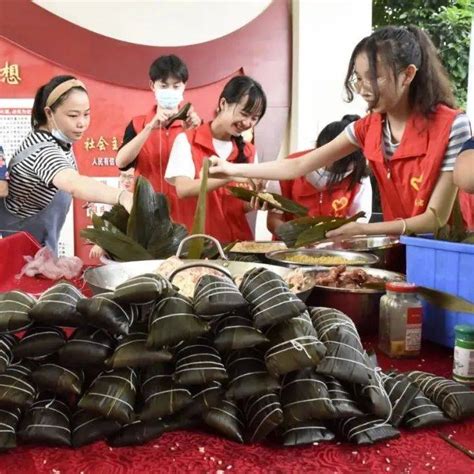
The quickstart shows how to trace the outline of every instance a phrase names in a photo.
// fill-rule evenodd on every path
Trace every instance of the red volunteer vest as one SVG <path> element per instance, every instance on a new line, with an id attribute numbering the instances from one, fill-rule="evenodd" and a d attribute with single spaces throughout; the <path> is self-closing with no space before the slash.
<path id="1" fill-rule="evenodd" d="M 172 146 L 177 135 L 184 131 L 181 122 L 175 121 L 169 129 L 157 129 L 153 130 L 137 156 L 135 164 L 135 174 L 143 176 L 150 181 L 155 191 L 163 193 L 167 196 L 169 204 L 171 217 L 174 222 L 183 222 L 183 218 L 180 207 L 175 187 L 168 183 L 164 178 Z M 134 129 L 137 134 L 141 132 L 147 123 L 151 121 L 156 113 L 156 105 L 146 115 L 135 117 L 132 121 Z"/>
<path id="2" fill-rule="evenodd" d="M 380 192 L 384 220 L 392 220 L 398 218 L 408 218 L 421 214 L 425 211 L 439 175 L 448 144 L 452 124 L 459 111 L 451 109 L 443 105 L 439 105 L 429 120 L 420 114 L 412 114 L 408 120 L 401 142 L 389 162 L 384 161 L 383 148 L 383 122 L 381 113 L 373 113 L 355 122 L 355 133 L 357 138 L 377 180 Z"/>
<path id="3" fill-rule="evenodd" d="M 226 243 L 238 240 L 252 240 L 253 236 L 245 215 L 244 202 L 234 197 L 224 186 L 207 194 L 205 232 L 216 238 L 221 242 Z M 202 168 L 204 159 L 212 155 L 217 155 L 212 142 L 210 123 L 207 123 L 185 133 L 191 145 L 192 156 L 196 171 L 196 179 L 199 178 L 199 173 Z M 180 200 L 181 207 L 186 207 L 188 228 L 191 228 L 198 198 L 187 198 Z M 253 162 L 255 155 L 255 148 L 250 144 L 246 144 L 244 151 L 249 162 Z M 228 159 L 229 163 L 235 161 L 239 152 L 233 140 L 233 149 Z M 238 186 L 243 184 L 230 183 L 228 184 Z"/>
<path id="4" fill-rule="evenodd" d="M 280 181 L 281 190 L 283 196 L 296 202 L 308 208 L 309 212 L 309 216 L 324 216 L 347 217 L 354 198 L 360 188 L 360 184 L 357 184 L 352 190 L 350 187 L 351 177 L 349 176 L 332 186 L 330 190 L 319 191 L 303 176 L 294 180 L 284 181 Z M 287 159 L 297 158 L 307 153 L 312 150 L 307 150 L 289 155 Z M 295 217 L 290 215 L 285 215 L 285 220 L 289 220 Z"/>

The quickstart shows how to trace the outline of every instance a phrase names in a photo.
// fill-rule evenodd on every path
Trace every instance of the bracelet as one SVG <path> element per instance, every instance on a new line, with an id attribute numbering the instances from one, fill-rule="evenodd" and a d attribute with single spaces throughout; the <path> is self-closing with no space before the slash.
<path id="1" fill-rule="evenodd" d="M 405 219 L 403 218 L 398 218 L 395 220 L 401 220 L 403 224 L 403 227 L 401 232 L 400 235 L 405 235 L 407 228 L 407 223 Z"/>
<path id="2" fill-rule="evenodd" d="M 120 199 L 123 193 L 127 191 L 124 189 L 123 189 L 118 192 L 116 204 L 120 205 L 121 203 L 120 204 Z"/>

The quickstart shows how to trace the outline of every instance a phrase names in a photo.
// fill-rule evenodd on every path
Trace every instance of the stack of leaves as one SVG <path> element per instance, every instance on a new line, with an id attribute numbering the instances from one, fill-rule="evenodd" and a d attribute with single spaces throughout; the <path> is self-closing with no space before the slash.
<path id="1" fill-rule="evenodd" d="M 365 216 L 365 212 L 360 212 L 349 218 L 342 218 L 326 216 L 308 217 L 301 217 L 284 223 L 277 229 L 276 234 L 280 240 L 284 241 L 287 247 L 298 247 L 307 246 L 324 239 L 328 231 L 336 229 L 347 223 L 356 221 L 358 219 Z"/>
<path id="2" fill-rule="evenodd" d="M 155 259 L 163 259 L 174 255 L 182 239 L 187 236 L 187 230 L 183 225 L 174 223 L 170 219 L 168 203 L 165 194 L 155 193 L 150 183 L 144 177 L 138 177 L 135 189 L 133 206 L 130 215 L 121 205 L 115 205 L 110 212 L 104 213 L 101 217 L 94 215 L 92 219 L 93 229 L 85 229 L 81 231 L 81 236 L 98 245 L 105 250 L 112 259 L 120 261 L 129 261 Z"/>

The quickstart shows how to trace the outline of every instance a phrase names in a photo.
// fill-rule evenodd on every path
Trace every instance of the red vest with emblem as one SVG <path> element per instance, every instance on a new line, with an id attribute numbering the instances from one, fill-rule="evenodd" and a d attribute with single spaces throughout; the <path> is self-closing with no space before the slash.
<path id="1" fill-rule="evenodd" d="M 308 212 L 309 216 L 325 216 L 346 217 L 350 208 L 354 198 L 360 188 L 360 183 L 350 189 L 351 176 L 349 176 L 332 186 L 330 190 L 319 191 L 303 176 L 294 180 L 286 181 L 280 181 L 281 192 L 283 196 L 296 202 L 308 208 Z M 287 159 L 297 158 L 307 153 L 312 150 L 307 150 L 289 155 Z M 293 215 L 285 215 L 285 220 L 295 219 Z"/>
<path id="2" fill-rule="evenodd" d="M 383 119 L 381 114 L 373 113 L 355 122 L 355 134 L 370 165 L 377 180 L 380 192 L 384 220 L 392 220 L 398 218 L 408 218 L 421 214 L 425 211 L 433 190 L 438 179 L 447 148 L 452 124 L 459 111 L 451 109 L 443 105 L 439 105 L 429 119 L 419 114 L 413 113 L 409 118 L 401 141 L 396 151 L 388 162 L 384 159 L 383 148 Z"/>
<path id="3" fill-rule="evenodd" d="M 207 194 L 205 232 L 224 243 L 232 242 L 236 240 L 252 240 L 253 236 L 245 215 L 244 202 L 236 198 L 223 186 Z M 192 156 L 196 171 L 197 180 L 205 158 L 217 154 L 213 145 L 210 124 L 207 123 L 185 133 L 191 146 Z M 180 201 L 182 205 L 188 211 L 187 226 L 191 227 L 198 198 L 185 198 Z M 244 152 L 248 162 L 253 162 L 255 155 L 255 148 L 250 144 L 245 144 Z M 232 140 L 233 148 L 227 161 L 233 162 L 237 159 L 238 151 L 236 144 Z M 227 185 L 236 186 L 242 184 L 230 183 Z"/>
<path id="4" fill-rule="evenodd" d="M 172 220 L 179 223 L 183 222 L 183 218 L 175 187 L 168 183 L 164 178 L 172 146 L 177 135 L 184 131 L 181 121 L 175 121 L 169 129 L 154 129 L 145 143 L 137 156 L 135 164 L 135 174 L 143 176 L 150 181 L 155 191 L 163 193 L 167 196 Z M 133 118 L 132 122 L 134 130 L 137 134 L 141 132 L 147 123 L 151 121 L 156 113 L 156 106 L 145 115 Z"/>

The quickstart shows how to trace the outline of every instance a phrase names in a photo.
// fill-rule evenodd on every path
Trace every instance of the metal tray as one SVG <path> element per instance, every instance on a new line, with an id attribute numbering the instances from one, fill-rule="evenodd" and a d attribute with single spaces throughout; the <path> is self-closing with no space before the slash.
<path id="1" fill-rule="evenodd" d="M 380 261 L 378 257 L 369 253 L 352 252 L 336 250 L 316 249 L 295 249 L 293 250 L 284 250 L 271 252 L 266 254 L 266 258 L 271 262 L 293 268 L 298 267 L 316 267 L 325 268 L 340 265 L 338 264 L 326 264 L 304 263 L 293 262 L 287 260 L 288 257 L 297 255 L 313 257 L 326 257 L 330 256 L 343 258 L 348 261 L 344 265 L 351 266 L 367 266 L 374 265 Z"/>
<path id="2" fill-rule="evenodd" d="M 391 235 L 377 235 L 373 236 L 356 236 L 348 238 L 321 241 L 320 243 L 314 245 L 313 248 L 317 249 L 340 250 L 345 250 L 361 252 L 370 252 L 377 250 L 387 249 L 392 247 L 401 245 L 399 236 Z"/>

